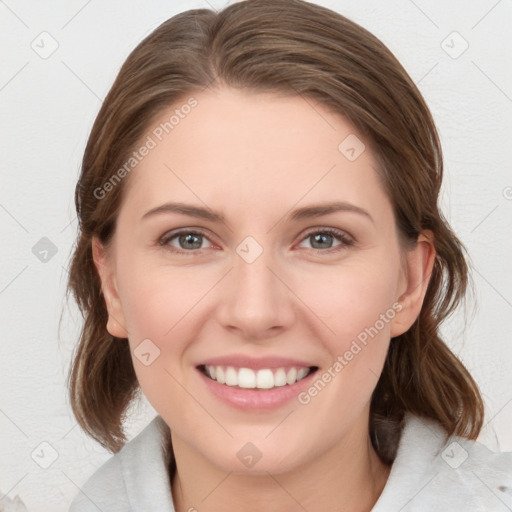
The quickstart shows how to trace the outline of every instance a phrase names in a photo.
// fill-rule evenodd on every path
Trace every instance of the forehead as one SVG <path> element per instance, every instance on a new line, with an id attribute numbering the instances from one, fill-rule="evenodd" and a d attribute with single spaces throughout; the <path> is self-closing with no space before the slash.
<path id="1" fill-rule="evenodd" d="M 164 111 L 150 125 L 140 144 L 151 147 L 130 173 L 125 198 L 131 209 L 141 211 L 170 200 L 190 201 L 226 211 L 242 208 L 252 212 L 253 216 L 263 216 L 265 212 L 302 202 L 325 200 L 344 200 L 366 207 L 387 201 L 378 179 L 375 161 L 366 141 L 345 118 L 308 98 L 267 93 L 259 94 L 230 89 L 208 90 L 187 96 Z"/>

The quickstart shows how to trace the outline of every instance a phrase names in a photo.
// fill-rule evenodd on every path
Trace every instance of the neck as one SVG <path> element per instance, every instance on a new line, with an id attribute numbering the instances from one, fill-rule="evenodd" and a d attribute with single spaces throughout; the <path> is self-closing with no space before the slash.
<path id="1" fill-rule="evenodd" d="M 224 471 L 199 455 L 188 445 L 171 434 L 177 469 L 172 479 L 172 493 L 176 512 L 189 512 L 195 510 L 202 512 L 214 512 L 225 510 L 228 503 L 230 509 L 239 509 L 249 512 L 270 509 L 276 512 L 304 511 L 313 512 L 332 510 L 347 512 L 370 512 L 385 486 L 391 467 L 384 464 L 377 455 L 366 432 L 355 441 L 353 437 L 340 442 L 338 446 L 316 458 L 305 466 L 298 467 L 287 473 L 251 475 Z"/>

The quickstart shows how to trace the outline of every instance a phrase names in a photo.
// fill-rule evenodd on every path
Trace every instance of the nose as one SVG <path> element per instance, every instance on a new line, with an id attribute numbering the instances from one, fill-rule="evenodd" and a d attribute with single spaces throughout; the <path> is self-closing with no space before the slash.
<path id="1" fill-rule="evenodd" d="M 275 336 L 294 324 L 296 317 L 294 303 L 296 299 L 289 283 L 290 279 L 282 267 L 277 265 L 269 250 L 265 250 L 253 261 L 244 259 L 235 253 L 233 267 L 227 276 L 220 294 L 220 303 L 217 311 L 219 320 L 224 328 L 234 331 L 239 331 L 238 335 L 254 342 Z"/>

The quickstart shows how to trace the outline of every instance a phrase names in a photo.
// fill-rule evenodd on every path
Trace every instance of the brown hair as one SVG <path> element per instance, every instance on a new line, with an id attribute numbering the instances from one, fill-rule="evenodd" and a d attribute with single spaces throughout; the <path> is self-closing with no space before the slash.
<path id="1" fill-rule="evenodd" d="M 72 291 L 85 320 L 69 377 L 71 406 L 81 427 L 110 451 L 118 451 L 126 441 L 122 420 L 139 389 L 127 341 L 113 337 L 106 331 L 107 311 L 98 274 L 92 261 L 91 240 L 96 235 L 106 246 L 112 237 L 127 178 L 100 200 L 95 194 L 123 164 L 156 115 L 182 98 L 211 86 L 225 86 L 257 92 L 278 92 L 311 98 L 346 117 L 371 144 L 385 189 L 391 201 L 401 239 L 413 245 L 422 230 L 433 231 L 436 259 L 420 315 L 408 331 L 392 340 L 382 374 L 371 399 L 370 432 L 375 449 L 383 460 L 390 463 L 395 455 L 400 428 L 406 411 L 438 421 L 448 433 L 476 439 L 483 424 L 483 404 L 475 381 L 441 339 L 438 326 L 463 301 L 468 283 L 468 270 L 463 247 L 440 212 L 437 204 L 443 173 L 442 152 L 433 119 L 416 85 L 386 46 L 361 26 L 326 8 L 299 0 L 250 0 L 234 4 L 217 13 L 204 9 L 186 11 L 164 22 L 135 48 L 123 65 L 98 114 L 87 143 L 75 196 L 80 229 L 71 264 L 68 291 Z"/>

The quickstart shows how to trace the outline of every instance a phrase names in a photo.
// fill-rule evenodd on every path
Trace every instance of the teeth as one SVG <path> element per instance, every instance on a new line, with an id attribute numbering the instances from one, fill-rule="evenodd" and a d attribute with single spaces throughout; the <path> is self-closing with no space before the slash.
<path id="1" fill-rule="evenodd" d="M 238 375 L 236 370 L 232 367 L 228 367 L 225 373 L 225 384 L 229 386 L 237 386 L 238 384 Z"/>
<path id="2" fill-rule="evenodd" d="M 218 382 L 229 386 L 250 389 L 269 389 L 287 385 L 291 385 L 305 378 L 310 372 L 310 368 L 302 367 L 301 368 L 291 367 L 286 372 L 285 368 L 280 368 L 276 370 L 270 369 L 261 369 L 256 371 L 248 368 L 241 368 L 214 366 L 205 365 L 206 374 L 212 379 Z"/>
<path id="3" fill-rule="evenodd" d="M 256 387 L 260 389 L 269 389 L 275 386 L 274 376 L 271 370 L 267 369 L 259 370 L 256 374 L 254 371 L 245 369 L 252 374 L 256 376 L 256 381 L 253 386 L 246 386 L 242 385 L 242 378 L 239 383 L 240 387 Z M 241 376 L 244 369 L 240 369 L 239 373 L 239 377 Z"/>
<path id="4" fill-rule="evenodd" d="M 229 367 L 228 371 L 232 370 L 234 377 L 232 383 L 228 383 L 226 384 L 235 386 L 238 385 L 243 388 L 256 388 L 256 380 L 257 378 L 255 372 L 249 369 L 245 368 L 240 368 L 237 374 L 236 369 Z M 260 383 L 260 379 L 258 377 L 258 384 Z"/>
<path id="5" fill-rule="evenodd" d="M 306 368 L 300 368 L 297 372 L 297 381 L 299 381 L 303 379 L 306 375 L 308 373 L 308 369 Z"/>
<path id="6" fill-rule="evenodd" d="M 216 367 L 214 370 L 215 377 L 212 377 L 213 379 L 222 384 L 226 383 L 225 382 L 225 375 L 223 369 L 220 367 Z"/>
<path id="7" fill-rule="evenodd" d="M 286 380 L 289 385 L 290 385 L 297 381 L 297 372 L 296 368 L 291 368 L 288 372 L 286 376 Z"/>
<path id="8" fill-rule="evenodd" d="M 287 380 L 286 373 L 283 368 L 279 368 L 274 375 L 274 386 L 278 387 L 283 386 L 287 384 Z"/>

